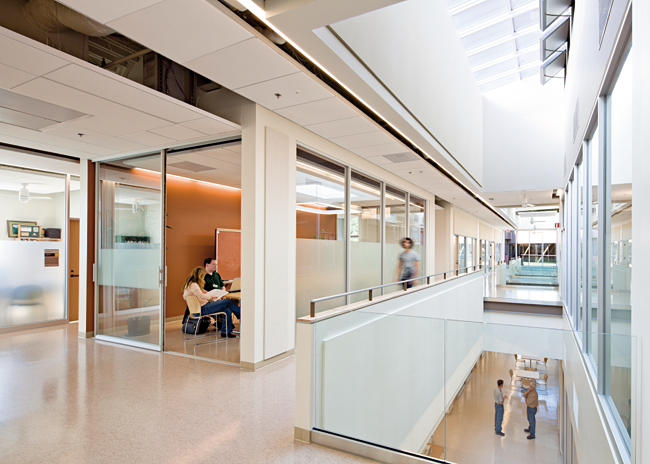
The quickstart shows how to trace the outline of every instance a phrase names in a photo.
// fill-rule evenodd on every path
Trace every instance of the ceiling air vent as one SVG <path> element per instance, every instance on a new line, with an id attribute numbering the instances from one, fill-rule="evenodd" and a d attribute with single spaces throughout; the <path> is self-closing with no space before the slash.
<path id="1" fill-rule="evenodd" d="M 48 127 L 80 118 L 86 116 L 86 114 L 73 110 L 49 103 L 0 88 L 0 122 L 16 126 L 34 130 L 42 130 Z"/>
<path id="2" fill-rule="evenodd" d="M 418 161 L 422 159 L 420 157 L 410 152 L 404 152 L 406 153 L 401 153 L 386 155 L 382 155 L 386 158 L 394 163 L 399 163 L 411 161 Z"/>

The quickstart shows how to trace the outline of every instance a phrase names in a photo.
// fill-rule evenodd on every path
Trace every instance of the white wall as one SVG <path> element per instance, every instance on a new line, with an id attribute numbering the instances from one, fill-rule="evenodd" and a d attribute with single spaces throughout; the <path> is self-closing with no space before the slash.
<path id="1" fill-rule="evenodd" d="M 563 173 L 565 116 L 563 112 L 564 104 L 564 88 L 562 80 L 553 81 L 544 86 L 539 84 L 539 77 L 535 76 L 521 81 L 486 92 L 483 96 L 483 191 L 488 192 L 561 188 L 563 184 Z"/>
<path id="2" fill-rule="evenodd" d="M 399 100 L 451 154 L 456 161 L 481 185 L 483 176 L 482 133 L 482 97 L 448 9 L 447 3 L 427 0 L 410 0 L 336 23 L 331 26 Z"/>

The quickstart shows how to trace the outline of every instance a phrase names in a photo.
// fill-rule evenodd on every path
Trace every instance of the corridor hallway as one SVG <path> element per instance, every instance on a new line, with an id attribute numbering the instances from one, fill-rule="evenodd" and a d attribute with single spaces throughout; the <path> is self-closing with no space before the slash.
<path id="1" fill-rule="evenodd" d="M 446 454 L 440 457 L 455 463 L 469 464 L 514 463 L 537 464 L 559 464 L 561 460 L 558 436 L 559 362 L 549 359 L 547 367 L 549 376 L 548 392 L 538 388 L 539 406 L 536 418 L 536 440 L 527 440 L 528 433 L 522 431 L 528 427 L 525 402 L 518 381 L 517 388 L 510 389 L 509 369 L 514 369 L 514 355 L 485 351 L 478 361 L 465 387 L 457 397 L 448 414 L 434 434 L 434 444 L 442 446 L 446 427 Z M 493 392 L 498 379 L 504 379 L 503 393 L 509 397 L 504 401 L 503 431 L 506 437 L 495 436 L 494 423 L 494 405 Z"/>
<path id="2" fill-rule="evenodd" d="M 369 461 L 315 445 L 309 445 L 294 441 L 295 358 L 291 357 L 253 373 L 232 366 L 165 353 L 160 353 L 77 337 L 78 324 L 58 326 L 0 335 L 0 460 L 1 464 L 61 463 L 135 463 L 325 463 L 329 464 L 362 463 Z"/>

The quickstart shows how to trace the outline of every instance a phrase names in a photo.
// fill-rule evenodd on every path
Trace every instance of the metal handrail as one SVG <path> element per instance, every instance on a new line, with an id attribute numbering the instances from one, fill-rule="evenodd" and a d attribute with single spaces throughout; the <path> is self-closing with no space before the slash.
<path id="1" fill-rule="evenodd" d="M 443 275 L 443 280 L 446 280 L 447 273 L 454 273 L 457 277 L 460 271 L 466 271 L 471 268 L 474 270 L 478 268 L 479 270 L 483 268 L 483 264 L 477 264 L 479 265 L 468 266 L 466 267 L 435 274 L 409 279 L 392 283 L 376 286 L 368 288 L 320 298 L 310 300 L 310 317 L 315 317 L 316 311 L 316 303 L 332 299 L 343 297 L 360 293 L 368 292 L 369 297 L 368 300 L 372 302 L 373 298 L 372 292 L 374 290 L 392 286 L 402 284 L 405 292 L 408 289 L 407 284 L 410 282 L 426 279 L 427 281 L 427 285 L 430 285 L 430 278 Z"/>

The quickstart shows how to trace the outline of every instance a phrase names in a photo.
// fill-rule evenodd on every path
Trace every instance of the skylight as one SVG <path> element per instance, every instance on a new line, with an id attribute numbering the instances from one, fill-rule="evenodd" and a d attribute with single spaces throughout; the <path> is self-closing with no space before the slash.
<path id="1" fill-rule="evenodd" d="M 448 0 L 448 5 L 460 37 L 481 90 L 486 91 L 532 76 L 539 75 L 539 70 L 541 65 L 539 47 L 541 33 L 539 21 L 539 0 Z"/>

